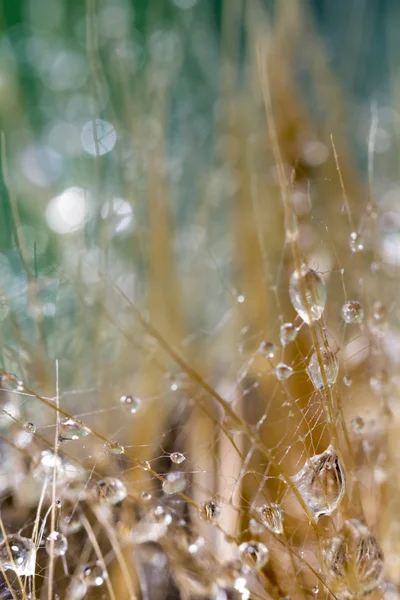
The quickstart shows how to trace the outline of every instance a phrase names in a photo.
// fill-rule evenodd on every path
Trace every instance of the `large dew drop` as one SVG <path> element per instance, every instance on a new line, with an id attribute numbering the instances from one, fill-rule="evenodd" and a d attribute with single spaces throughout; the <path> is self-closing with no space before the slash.
<path id="1" fill-rule="evenodd" d="M 96 483 L 96 491 L 100 502 L 107 504 L 114 505 L 121 503 L 127 496 L 127 490 L 124 484 L 118 478 L 108 477 L 102 480 L 101 480 Z"/>
<path id="2" fill-rule="evenodd" d="M 93 564 L 88 564 L 83 566 L 81 572 L 81 579 L 84 584 L 89 587 L 98 587 L 104 584 L 104 583 L 107 578 L 107 574 L 104 570 L 100 562 L 97 562 Z"/>
<path id="3" fill-rule="evenodd" d="M 14 535 L 9 535 L 0 545 L 0 564 L 2 570 L 11 570 L 21 576 L 31 576 L 35 574 L 36 549 L 34 544 L 31 539 L 16 534 Z"/>
<path id="4" fill-rule="evenodd" d="M 269 553 L 268 549 L 263 543 L 255 541 L 251 541 L 247 542 L 243 542 L 239 547 L 239 551 L 241 556 L 242 564 L 248 569 L 262 569 L 268 561 Z"/>
<path id="5" fill-rule="evenodd" d="M 162 484 L 162 488 L 165 494 L 174 494 L 178 493 L 183 492 L 187 485 L 187 481 L 183 472 L 173 472 L 172 473 L 168 473 L 165 479 Z"/>
<path id="6" fill-rule="evenodd" d="M 291 323 L 283 323 L 280 327 L 280 336 L 281 346 L 285 346 L 294 341 L 297 335 L 298 331 L 295 325 Z"/>
<path id="7" fill-rule="evenodd" d="M 330 445 L 326 451 L 307 460 L 304 466 L 292 479 L 315 520 L 325 515 L 331 515 L 338 507 L 344 495 L 346 486 L 344 471 L 338 457 L 331 445 Z"/>
<path id="8" fill-rule="evenodd" d="M 68 547 L 68 542 L 66 538 L 61 532 L 54 531 L 46 538 L 46 550 L 49 556 L 59 557 L 65 555 L 67 551 Z"/>
<path id="9" fill-rule="evenodd" d="M 77 440 L 87 436 L 91 433 L 85 426 L 71 418 L 65 418 L 60 421 L 59 426 L 59 442 Z"/>
<path id="10" fill-rule="evenodd" d="M 221 516 L 222 512 L 220 507 L 214 500 L 210 500 L 200 504 L 199 509 L 199 515 L 200 519 L 209 523 L 213 523 L 214 524 L 218 522 Z"/>
<path id="11" fill-rule="evenodd" d="M 299 316 L 308 324 L 321 318 L 326 304 L 326 289 L 325 284 L 321 276 L 315 271 L 303 265 L 300 271 L 295 270 L 290 279 L 289 288 L 289 293 L 292 304 Z"/>
<path id="12" fill-rule="evenodd" d="M 323 555 L 329 585 L 336 595 L 346 598 L 359 598 L 370 594 L 380 583 L 384 565 L 384 560 L 382 550 L 366 525 L 357 519 L 352 519 L 345 522 L 342 528 L 337 535 L 327 542 Z"/>
<path id="13" fill-rule="evenodd" d="M 357 301 L 347 301 L 342 307 L 341 311 L 344 322 L 348 324 L 358 324 L 363 322 L 364 316 L 364 311 L 363 307 L 361 303 Z"/>
<path id="14" fill-rule="evenodd" d="M 262 506 L 257 509 L 261 520 L 264 526 L 269 530 L 274 533 L 279 535 L 283 533 L 283 529 L 282 510 L 279 504 L 270 504 L 272 505 L 266 504 Z"/>
<path id="15" fill-rule="evenodd" d="M 310 360 L 308 368 L 308 373 L 316 389 L 320 390 L 324 388 L 325 383 L 329 386 L 332 386 L 336 381 L 339 371 L 339 364 L 335 354 L 328 350 L 324 349 L 320 349 L 320 355 L 323 367 L 325 378 L 325 382 L 321 372 L 318 356 L 317 352 L 314 352 Z"/>

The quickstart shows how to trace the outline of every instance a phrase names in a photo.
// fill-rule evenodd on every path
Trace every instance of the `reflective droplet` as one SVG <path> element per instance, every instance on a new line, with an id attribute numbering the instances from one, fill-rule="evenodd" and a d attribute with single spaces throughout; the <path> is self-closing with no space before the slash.
<path id="1" fill-rule="evenodd" d="M 276 534 L 281 535 L 283 532 L 283 527 L 282 510 L 280 505 L 274 503 L 270 505 L 266 504 L 262 506 L 257 509 L 260 516 L 262 522 L 267 529 Z"/>
<path id="2" fill-rule="evenodd" d="M 285 323 L 280 326 L 280 339 L 282 346 L 288 345 L 290 343 L 295 340 L 296 337 L 298 332 L 297 328 L 291 323 Z"/>
<path id="3" fill-rule="evenodd" d="M 278 351 L 278 347 L 274 344 L 271 342 L 267 341 L 263 341 L 260 345 L 258 352 L 264 356 L 270 359 L 274 358 L 276 354 Z"/>
<path id="4" fill-rule="evenodd" d="M 65 555 L 68 548 L 68 542 L 66 538 L 61 532 L 53 531 L 46 539 L 46 550 L 49 556 L 59 557 Z"/>
<path id="5" fill-rule="evenodd" d="M 95 119 L 95 121 L 89 121 L 83 126 L 81 134 L 81 141 L 84 151 L 93 156 L 99 155 L 100 156 L 110 152 L 114 147 L 117 138 L 115 130 L 111 123 L 101 119 Z"/>
<path id="6" fill-rule="evenodd" d="M 188 550 L 190 554 L 195 555 L 197 554 L 204 548 L 205 544 L 205 540 L 203 536 L 194 535 L 194 539 L 188 540 Z"/>
<path id="7" fill-rule="evenodd" d="M 64 535 L 69 536 L 67 535 L 72 535 L 76 533 L 82 529 L 82 524 L 79 518 L 79 514 L 73 514 L 63 518 L 60 523 L 60 527 Z"/>
<path id="8" fill-rule="evenodd" d="M 29 433 L 30 433 L 34 434 L 36 431 L 36 427 L 34 423 L 32 422 L 26 422 L 24 425 L 24 429 Z"/>
<path id="9" fill-rule="evenodd" d="M 173 472 L 167 474 L 165 479 L 162 484 L 162 488 L 165 494 L 173 494 L 183 492 L 187 485 L 187 481 L 184 473 L 178 472 Z"/>
<path id="10" fill-rule="evenodd" d="M 349 243 L 351 251 L 354 253 L 363 251 L 364 249 L 364 241 L 363 237 L 360 233 L 353 231 L 350 235 Z"/>
<path id="11" fill-rule="evenodd" d="M 250 541 L 248 542 L 244 542 L 239 546 L 239 550 L 243 564 L 249 569 L 262 569 L 268 561 L 269 552 L 266 546 L 260 542 L 254 541 Z"/>
<path id="12" fill-rule="evenodd" d="M 346 486 L 344 471 L 338 457 L 331 445 L 330 445 L 326 451 L 307 460 L 304 466 L 292 479 L 303 498 L 313 516 L 316 520 L 324 515 L 331 515 L 338 507 L 344 495 Z"/>
<path id="13" fill-rule="evenodd" d="M 326 543 L 323 556 L 329 583 L 334 586 L 335 594 L 344 594 L 346 598 L 362 597 L 372 592 L 380 583 L 384 565 L 382 550 L 366 525 L 358 520 L 352 519 L 346 522 L 338 534 Z"/>
<path id="14" fill-rule="evenodd" d="M 65 418 L 59 421 L 59 442 L 66 441 L 77 440 L 87 436 L 91 433 L 84 425 L 70 418 Z"/>
<path id="15" fill-rule="evenodd" d="M 133 396 L 129 396 L 123 395 L 120 399 L 120 403 L 123 408 L 129 412 L 129 413 L 134 414 L 138 411 L 141 405 L 141 400 L 138 398 Z"/>
<path id="16" fill-rule="evenodd" d="M 176 452 L 175 452 L 170 455 L 170 457 L 171 461 L 176 464 L 180 464 L 185 461 L 185 457 L 182 453 Z"/>
<path id="17" fill-rule="evenodd" d="M 342 307 L 341 311 L 344 322 L 348 324 L 358 324 L 363 322 L 364 316 L 364 311 L 363 307 L 361 303 L 357 301 L 347 301 Z"/>
<path id="18" fill-rule="evenodd" d="M 339 371 L 339 364 L 335 354 L 332 352 L 323 348 L 324 349 L 320 349 L 320 355 L 322 362 L 325 378 L 325 382 L 328 386 L 332 386 L 336 381 Z M 316 389 L 324 389 L 324 380 L 320 368 L 317 352 L 314 352 L 310 360 L 308 368 L 308 374 Z"/>
<path id="19" fill-rule="evenodd" d="M 288 365 L 287 364 L 281 362 L 275 367 L 274 371 L 276 376 L 279 381 L 283 381 L 288 379 L 293 373 L 293 368 Z"/>
<path id="20" fill-rule="evenodd" d="M 373 305 L 372 310 L 372 314 L 371 318 L 369 322 L 370 328 L 372 333 L 376 335 L 380 335 L 386 331 L 388 327 L 387 312 L 386 308 L 380 301 L 376 301 Z"/>
<path id="21" fill-rule="evenodd" d="M 344 376 L 343 378 L 343 382 L 346 387 L 351 387 L 352 383 L 352 378 L 348 376 Z"/>
<path id="22" fill-rule="evenodd" d="M 265 530 L 263 525 L 257 520 L 253 518 L 251 518 L 249 522 L 249 530 L 252 535 L 261 535 Z"/>
<path id="23" fill-rule="evenodd" d="M 392 385 L 392 381 L 390 376 L 388 372 L 384 369 L 382 369 L 374 374 L 370 379 L 370 386 L 375 395 L 380 396 L 384 396 L 389 394 L 391 390 Z"/>
<path id="24" fill-rule="evenodd" d="M 132 539 L 134 543 L 139 544 L 150 542 L 155 542 L 166 535 L 170 524 L 172 523 L 172 517 L 170 513 L 165 510 L 163 506 L 159 505 L 155 507 L 133 527 L 131 534 Z"/>
<path id="25" fill-rule="evenodd" d="M 214 523 L 214 524 L 218 522 L 220 518 L 222 513 L 221 508 L 214 500 L 210 500 L 200 504 L 199 509 L 199 515 L 200 519 L 209 523 Z"/>
<path id="26" fill-rule="evenodd" d="M 89 564 L 83 566 L 81 572 L 81 580 L 89 587 L 98 587 L 104 584 L 105 580 L 107 579 L 107 575 L 100 562 Z"/>
<path id="27" fill-rule="evenodd" d="M 104 445 L 105 452 L 109 454 L 120 455 L 124 454 L 125 453 L 125 449 L 122 445 L 117 442 L 106 442 Z"/>
<path id="28" fill-rule="evenodd" d="M 152 495 L 149 493 L 145 491 L 144 490 L 141 494 L 143 501 L 148 502 L 152 499 Z"/>
<path id="29" fill-rule="evenodd" d="M 142 469 L 144 471 L 149 471 L 151 470 L 151 466 L 149 462 L 150 461 L 144 461 L 138 465 L 140 469 Z"/>
<path id="30" fill-rule="evenodd" d="M 357 435 L 362 435 L 364 431 L 365 427 L 365 423 L 361 416 L 356 416 L 352 419 L 351 424 L 351 428 L 354 434 Z"/>
<path id="31" fill-rule="evenodd" d="M 23 537 L 17 534 L 10 535 L 0 543 L 0 563 L 2 570 L 11 570 L 20 575 L 21 576 L 31 576 L 35 574 L 36 552 L 36 548 L 31 539 Z"/>
<path id="32" fill-rule="evenodd" d="M 82 600 L 85 596 L 87 592 L 87 586 L 84 582 L 79 579 L 73 579 L 71 583 L 68 587 L 68 598 L 71 600 Z"/>
<path id="33" fill-rule="evenodd" d="M 118 504 L 124 500 L 127 496 L 127 490 L 124 484 L 118 478 L 108 477 L 102 480 L 101 480 L 96 483 L 96 491 L 100 502 L 109 504 L 114 505 Z"/>
<path id="34" fill-rule="evenodd" d="M 292 305 L 300 317 L 308 324 L 321 318 L 326 304 L 326 289 L 325 284 L 321 276 L 315 271 L 303 265 L 300 272 L 294 271 L 291 277 L 289 287 L 289 293 Z"/>

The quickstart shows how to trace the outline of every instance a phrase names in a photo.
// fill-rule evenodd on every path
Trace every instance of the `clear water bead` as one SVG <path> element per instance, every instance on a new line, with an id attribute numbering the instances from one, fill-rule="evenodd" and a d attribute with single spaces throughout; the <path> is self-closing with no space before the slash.
<path id="1" fill-rule="evenodd" d="M 282 346 L 285 346 L 294 341 L 297 335 L 298 331 L 296 327 L 291 323 L 285 323 L 280 326 L 280 339 Z"/>
<path id="2" fill-rule="evenodd" d="M 261 523 L 257 520 L 253 518 L 251 518 L 249 522 L 249 530 L 252 535 L 261 535 L 265 530 L 263 524 Z"/>
<path id="3" fill-rule="evenodd" d="M 382 335 L 386 331 L 388 327 L 387 312 L 386 307 L 379 301 L 375 301 L 372 308 L 372 315 L 369 322 L 370 328 L 372 333 L 376 335 Z"/>
<path id="4" fill-rule="evenodd" d="M 135 414 L 140 408 L 141 404 L 141 400 L 134 396 L 130 396 L 125 395 L 121 396 L 120 401 L 121 406 L 131 414 Z"/>
<path id="5" fill-rule="evenodd" d="M 366 525 L 356 518 L 345 522 L 342 528 L 336 536 L 329 540 L 323 552 L 323 556 L 329 583 L 334 587 L 336 595 L 342 595 L 346 598 L 358 598 L 370 594 L 380 583 L 384 565 L 384 560 L 382 550 Z"/>
<path id="6" fill-rule="evenodd" d="M 81 581 L 89 587 L 98 587 L 104 584 L 104 583 L 107 578 L 107 574 L 103 568 L 100 562 L 89 564 L 83 566 L 81 572 Z"/>
<path id="7" fill-rule="evenodd" d="M 116 478 L 108 477 L 101 480 L 96 483 L 96 491 L 100 502 L 112 505 L 120 504 L 127 496 L 127 490 L 123 482 Z"/>
<path id="8" fill-rule="evenodd" d="M 59 442 L 77 440 L 87 436 L 90 434 L 90 431 L 82 424 L 70 418 L 65 418 L 59 421 Z"/>
<path id="9" fill-rule="evenodd" d="M 290 279 L 289 288 L 289 294 L 292 305 L 300 317 L 308 324 L 321 318 L 325 307 L 327 297 L 325 284 L 321 276 L 315 271 L 303 265 L 300 271 L 295 270 Z"/>
<path id="10" fill-rule="evenodd" d="M 283 534 L 283 527 L 282 510 L 280 505 L 273 503 L 271 504 L 266 504 L 258 508 L 257 510 L 260 516 L 262 522 L 265 527 L 272 532 L 279 535 Z"/>
<path id="11" fill-rule="evenodd" d="M 209 523 L 214 523 L 214 524 L 218 522 L 220 518 L 222 513 L 221 508 L 214 500 L 210 500 L 200 504 L 199 509 L 199 515 L 200 519 Z"/>
<path id="12" fill-rule="evenodd" d="M 117 442 L 106 442 L 104 445 L 104 449 L 107 454 L 120 455 L 124 454 L 125 452 L 125 447 Z"/>
<path id="13" fill-rule="evenodd" d="M 364 431 L 365 427 L 365 423 L 361 416 L 356 416 L 352 419 L 351 424 L 351 428 L 354 434 L 358 436 L 362 435 Z"/>
<path id="14" fill-rule="evenodd" d="M 364 249 L 364 241 L 363 237 L 360 233 L 356 232 L 352 232 L 350 235 L 349 243 L 351 251 L 354 253 L 363 251 Z"/>
<path id="15" fill-rule="evenodd" d="M 363 322 L 364 316 L 364 311 L 363 307 L 361 303 L 357 301 L 347 301 L 342 307 L 341 311 L 342 317 L 345 323 L 350 324 L 359 324 Z"/>
<path id="16" fill-rule="evenodd" d="M 34 544 L 31 539 L 23 537 L 17 534 L 10 535 L 0 543 L 0 563 L 2 570 L 11 570 L 21 576 L 31 576 L 35 574 L 36 553 L 36 549 Z"/>
<path id="17" fill-rule="evenodd" d="M 36 431 L 36 425 L 32 422 L 26 422 L 24 425 L 24 430 L 30 433 L 34 434 Z"/>
<path id="18" fill-rule="evenodd" d="M 180 472 L 173 472 L 167 474 L 165 479 L 162 484 L 162 488 L 165 494 L 173 494 L 183 492 L 187 485 L 187 481 L 184 473 Z"/>
<path id="19" fill-rule="evenodd" d="M 339 459 L 331 445 L 326 451 L 307 460 L 304 466 L 292 479 L 303 499 L 307 505 L 315 520 L 325 515 L 331 515 L 338 507 L 344 495 L 346 487 L 344 471 Z"/>
<path id="20" fill-rule="evenodd" d="M 325 377 L 325 381 L 328 386 L 332 386 L 336 381 L 339 371 L 339 363 L 334 353 L 325 349 L 320 349 L 320 355 Z M 314 352 L 310 360 L 308 367 L 308 374 L 316 389 L 320 390 L 324 388 L 324 380 L 321 371 L 317 352 Z"/>
<path id="21" fill-rule="evenodd" d="M 276 355 L 278 351 L 278 347 L 276 345 L 269 341 L 263 341 L 260 345 L 258 351 L 260 354 L 270 359 L 274 358 Z"/>
<path id="22" fill-rule="evenodd" d="M 66 538 L 61 532 L 53 531 L 46 539 L 46 550 L 49 556 L 60 557 L 58 556 L 63 556 L 66 554 L 68 547 L 68 542 Z"/>
<path id="23" fill-rule="evenodd" d="M 171 461 L 176 464 L 180 464 L 184 462 L 185 458 L 185 457 L 182 453 L 176 452 L 175 452 L 170 455 L 170 457 Z"/>
<path id="24" fill-rule="evenodd" d="M 256 569 L 262 569 L 268 561 L 269 556 L 269 552 L 267 547 L 263 543 L 255 541 L 247 541 L 249 542 L 244 542 L 239 546 L 239 550 L 241 557 L 242 562 L 244 566 L 251 570 Z"/>
<path id="25" fill-rule="evenodd" d="M 76 533 L 82 529 L 82 523 L 80 519 L 78 514 L 73 514 L 64 517 L 60 523 L 60 527 L 64 535 L 72 535 Z"/>
<path id="26" fill-rule="evenodd" d="M 288 379 L 293 373 L 293 368 L 288 365 L 284 363 L 280 362 L 275 368 L 274 371 L 276 376 L 279 381 L 283 381 Z"/>

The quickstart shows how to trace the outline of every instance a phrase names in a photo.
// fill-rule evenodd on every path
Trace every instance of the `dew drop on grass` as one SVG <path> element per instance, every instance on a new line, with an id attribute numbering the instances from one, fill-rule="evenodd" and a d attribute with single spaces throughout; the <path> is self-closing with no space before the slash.
<path id="1" fill-rule="evenodd" d="M 326 382 L 328 386 L 332 386 L 336 381 L 339 371 L 339 363 L 334 353 L 325 349 L 320 349 L 320 355 L 322 363 Z M 320 390 L 324 388 L 324 380 L 320 368 L 317 352 L 314 352 L 310 360 L 308 368 L 308 374 L 316 389 Z"/>
<path id="2" fill-rule="evenodd" d="M 121 455 L 125 453 L 125 449 L 123 445 L 122 445 L 117 442 L 106 442 L 104 445 L 105 452 L 108 454 L 119 455 Z"/>
<path id="3" fill-rule="evenodd" d="M 359 520 L 352 519 L 345 522 L 340 532 L 326 543 L 323 554 L 323 558 L 327 571 L 329 583 L 334 585 L 336 593 L 347 598 L 363 597 L 371 593 L 380 583 L 384 565 L 383 553 L 379 545 L 367 526 Z"/>
<path id="4" fill-rule="evenodd" d="M 85 426 L 71 418 L 65 418 L 60 420 L 59 425 L 59 442 L 77 440 L 87 436 L 91 433 Z"/>
<path id="5" fill-rule="evenodd" d="M 288 379 L 293 373 L 293 368 L 288 365 L 284 363 L 280 362 L 275 368 L 274 371 L 276 376 L 279 381 L 284 381 Z"/>
<path id="6" fill-rule="evenodd" d="M 185 458 L 185 457 L 182 453 L 176 452 L 175 452 L 170 455 L 170 457 L 171 461 L 176 464 L 180 464 L 184 462 Z"/>
<path id="7" fill-rule="evenodd" d="M 96 490 L 99 501 L 106 504 L 115 505 L 121 503 L 127 496 L 127 490 L 123 482 L 116 478 L 108 477 L 101 480 L 96 483 Z"/>
<path id="8" fill-rule="evenodd" d="M 364 316 L 364 311 L 363 307 L 361 303 L 357 301 L 347 301 L 342 307 L 341 312 L 343 320 L 346 324 L 359 324 L 363 322 Z"/>
<path id="9" fill-rule="evenodd" d="M 131 396 L 123 395 L 120 399 L 120 403 L 123 408 L 129 413 L 131 414 L 135 414 L 140 408 L 141 404 L 141 400 L 135 396 Z"/>
<path id="10" fill-rule="evenodd" d="M 364 239 L 361 233 L 353 231 L 350 235 L 349 243 L 351 251 L 354 253 L 361 252 L 364 250 L 365 244 Z"/>
<path id="11" fill-rule="evenodd" d="M 81 570 L 81 581 L 89 587 L 98 587 L 104 584 L 107 577 L 107 575 L 102 566 L 100 562 L 89 564 L 84 565 Z"/>
<path id="12" fill-rule="evenodd" d="M 214 524 L 218 522 L 221 517 L 222 512 L 220 506 L 213 500 L 208 500 L 208 501 L 201 503 L 199 507 L 199 515 L 200 519 L 209 523 L 213 523 Z"/>
<path id="13" fill-rule="evenodd" d="M 46 539 L 46 550 L 49 556 L 60 557 L 58 556 L 63 556 L 66 554 L 68 547 L 68 542 L 66 538 L 62 533 L 56 531 L 52 531 Z"/>
<path id="14" fill-rule="evenodd" d="M 36 431 L 36 427 L 34 423 L 32 422 L 26 422 L 24 425 L 24 429 L 29 433 L 30 433 L 34 434 Z"/>
<path id="15" fill-rule="evenodd" d="M 3 540 L 0 546 L 0 563 L 2 570 L 11 570 L 21 576 L 29 576 L 33 575 L 35 571 L 36 555 L 36 549 L 34 544 L 31 539 L 23 537 L 17 534 L 7 536 L 7 541 Z"/>
<path id="16" fill-rule="evenodd" d="M 272 504 L 266 504 L 258 508 L 258 512 L 261 520 L 264 526 L 269 530 L 274 533 L 279 535 L 283 533 L 283 527 L 282 510 L 280 505 L 274 503 Z"/>
<path id="17" fill-rule="evenodd" d="M 338 507 L 344 495 L 346 487 L 344 471 L 338 457 L 331 445 L 330 445 L 326 451 L 307 460 L 304 466 L 292 479 L 303 499 L 307 505 L 315 520 L 325 515 L 331 515 Z"/>
<path id="18" fill-rule="evenodd" d="M 255 541 L 247 541 L 249 542 L 244 542 L 239 546 L 239 550 L 242 562 L 244 566 L 251 570 L 256 569 L 262 569 L 268 561 L 269 553 L 268 549 L 263 543 Z"/>
<path id="19" fill-rule="evenodd" d="M 308 324 L 321 318 L 325 307 L 327 297 L 325 284 L 321 276 L 315 271 L 303 265 L 300 271 L 295 270 L 290 278 L 289 289 L 289 294 L 291 302 L 298 315 Z"/>
<path id="20" fill-rule="evenodd" d="M 260 345 L 258 351 L 260 354 L 270 359 L 274 358 L 276 355 L 278 351 L 278 347 L 276 345 L 269 341 L 263 341 Z"/>
<path id="21" fill-rule="evenodd" d="M 387 312 L 386 307 L 379 301 L 375 301 L 372 308 L 372 313 L 370 321 L 369 321 L 371 332 L 376 335 L 380 335 L 386 331 L 388 327 Z"/>
<path id="22" fill-rule="evenodd" d="M 165 494 L 173 494 L 183 492 L 187 485 L 187 481 L 183 472 L 173 472 L 167 474 L 165 479 L 162 484 L 162 488 Z"/>
<path id="23" fill-rule="evenodd" d="M 298 331 L 296 327 L 291 323 L 285 323 L 280 326 L 280 339 L 282 346 L 285 346 L 294 341 L 297 335 Z"/>

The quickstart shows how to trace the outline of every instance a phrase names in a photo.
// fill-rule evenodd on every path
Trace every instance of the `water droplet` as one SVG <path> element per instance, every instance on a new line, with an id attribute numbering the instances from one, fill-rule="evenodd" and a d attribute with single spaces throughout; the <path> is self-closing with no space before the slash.
<path id="1" fill-rule="evenodd" d="M 29 433 L 30 433 L 34 434 L 36 431 L 36 427 L 34 423 L 32 422 L 26 422 L 24 425 L 24 429 Z"/>
<path id="2" fill-rule="evenodd" d="M 96 483 L 96 491 L 100 502 L 109 504 L 114 505 L 121 503 L 127 496 L 127 490 L 124 484 L 118 478 L 108 477 L 102 480 L 101 480 Z"/>
<path id="3" fill-rule="evenodd" d="M 76 533 L 82 529 L 82 524 L 77 514 L 71 514 L 73 515 L 66 516 L 62 519 L 60 523 L 60 527 L 64 535 L 72 535 Z"/>
<path id="4" fill-rule="evenodd" d="M 343 378 L 343 382 L 346 387 L 351 387 L 352 383 L 352 378 L 348 376 L 344 376 Z"/>
<path id="5" fill-rule="evenodd" d="M 205 544 L 205 540 L 203 536 L 198 536 L 196 535 L 194 540 L 190 541 L 188 546 L 188 550 L 190 554 L 194 555 L 197 554 L 204 548 Z"/>
<path id="6" fill-rule="evenodd" d="M 249 522 L 249 530 L 252 535 L 261 535 L 265 530 L 262 524 L 257 520 L 253 518 L 251 518 Z"/>
<path id="7" fill-rule="evenodd" d="M 120 401 L 121 406 L 131 414 L 135 414 L 139 409 L 141 405 L 141 401 L 139 398 L 132 396 L 128 396 L 125 395 L 121 396 Z"/>
<path id="8" fill-rule="evenodd" d="M 68 461 L 58 453 L 57 454 L 50 450 L 44 450 L 41 453 L 39 462 L 33 470 L 33 477 L 38 480 L 53 479 L 53 471 L 56 470 L 56 474 L 57 484 L 58 484 L 68 481 L 73 481 L 83 477 L 85 475 L 85 471 L 78 465 Z"/>
<path id="9" fill-rule="evenodd" d="M 144 490 L 141 494 L 143 501 L 148 502 L 152 499 L 152 495 L 149 493 L 145 491 Z"/>
<path id="10" fill-rule="evenodd" d="M 258 508 L 258 512 L 260 516 L 262 522 L 265 526 L 268 529 L 272 532 L 279 535 L 283 533 L 283 527 L 282 510 L 280 505 L 274 503 L 270 505 L 266 504 Z"/>
<path id="11" fill-rule="evenodd" d="M 356 416 L 352 419 L 351 424 L 351 428 L 354 434 L 357 435 L 362 435 L 364 431 L 365 425 L 363 418 L 359 416 Z"/>
<path id="12" fill-rule="evenodd" d="M 344 594 L 346 598 L 362 597 L 370 593 L 379 585 L 384 565 L 382 550 L 366 525 L 358 520 L 352 519 L 345 522 L 338 534 L 327 542 L 323 554 L 324 562 L 326 566 L 329 584 L 334 585 L 335 593 L 340 595 Z"/>
<path id="13" fill-rule="evenodd" d="M 342 307 L 341 311 L 344 322 L 348 324 L 358 324 L 363 322 L 364 316 L 364 311 L 363 307 L 361 303 L 357 301 L 347 301 Z"/>
<path id="14" fill-rule="evenodd" d="M 159 505 L 155 507 L 133 527 L 131 535 L 132 539 L 136 544 L 140 544 L 152 541 L 154 542 L 166 535 L 169 526 L 172 522 L 172 517 L 170 513 L 165 510 L 163 506 Z"/>
<path id="15" fill-rule="evenodd" d="M 291 323 L 285 323 L 280 326 L 280 339 L 282 346 L 288 345 L 290 343 L 295 340 L 296 337 L 298 332 L 297 328 Z"/>
<path id="16" fill-rule="evenodd" d="M 70 418 L 63 418 L 59 423 L 59 442 L 77 440 L 87 436 L 91 433 L 84 425 Z"/>
<path id="17" fill-rule="evenodd" d="M 320 355 L 322 362 L 326 383 L 328 386 L 332 386 L 336 381 L 339 371 L 339 363 L 334 353 L 323 348 L 324 349 L 320 349 Z M 308 368 L 308 374 L 316 389 L 324 389 L 324 382 L 320 368 L 317 352 L 314 352 L 310 360 Z"/>
<path id="18" fill-rule="evenodd" d="M 262 569 L 268 561 L 269 552 L 266 546 L 260 542 L 254 541 L 250 541 L 248 542 L 244 542 L 239 546 L 239 550 L 243 564 L 250 569 Z"/>
<path id="19" fill-rule="evenodd" d="M 369 322 L 370 328 L 372 333 L 376 335 L 380 335 L 387 330 L 388 326 L 387 313 L 386 307 L 379 301 L 375 301 L 373 305 L 372 310 L 372 314 L 371 318 Z"/>
<path id="20" fill-rule="evenodd" d="M 21 576 L 29 576 L 34 575 L 36 559 L 36 549 L 34 544 L 31 539 L 23 537 L 17 534 L 10 535 L 0 543 L 0 565 L 3 570 L 11 570 L 20 575 Z"/>
<path id="21" fill-rule="evenodd" d="M 142 469 L 144 471 L 149 471 L 151 470 L 151 466 L 149 462 L 150 461 L 144 461 L 138 465 L 140 469 Z"/>
<path id="22" fill-rule="evenodd" d="M 292 305 L 300 317 L 308 324 L 313 321 L 320 319 L 323 313 L 326 302 L 326 289 L 325 284 L 321 276 L 315 271 L 303 265 L 300 272 L 294 271 L 291 277 L 289 287 L 289 293 Z"/>
<path id="23" fill-rule="evenodd" d="M 189 378 L 187 373 L 183 372 L 176 372 L 168 375 L 169 385 L 171 391 L 175 391 L 182 390 L 188 387 L 189 383 Z"/>
<path id="24" fill-rule="evenodd" d="M 304 466 L 292 479 L 310 510 L 315 520 L 324 515 L 331 515 L 338 507 L 344 495 L 346 486 L 344 471 L 337 455 L 330 445 L 326 451 L 307 460 Z"/>
<path id="25" fill-rule="evenodd" d="M 218 522 L 220 518 L 222 513 L 221 508 L 214 500 L 210 500 L 200 504 L 199 509 L 199 515 L 200 519 L 209 523 L 213 523 L 214 524 Z"/>
<path id="26" fill-rule="evenodd" d="M 82 581 L 78 579 L 73 579 L 71 583 L 68 587 L 68 598 L 71 600 L 82 600 L 85 596 L 87 592 L 87 585 Z"/>
<path id="27" fill-rule="evenodd" d="M 175 452 L 170 455 L 170 457 L 171 461 L 176 464 L 180 464 L 185 461 L 185 457 L 182 453 L 176 452 Z"/>
<path id="28" fill-rule="evenodd" d="M 276 345 L 269 341 L 263 341 L 260 345 L 258 352 L 264 356 L 270 359 L 274 358 L 278 351 L 278 347 Z"/>
<path id="29" fill-rule="evenodd" d="M 106 442 L 104 445 L 105 452 L 109 454 L 120 455 L 124 454 L 125 453 L 125 449 L 122 445 L 117 442 Z"/>
<path id="30" fill-rule="evenodd" d="M 185 477 L 184 473 L 178 472 L 173 472 L 167 474 L 165 479 L 162 484 L 162 488 L 165 494 L 173 494 L 183 492 L 187 485 L 187 481 Z"/>
<path id="31" fill-rule="evenodd" d="M 275 367 L 274 371 L 276 376 L 279 381 L 283 381 L 287 379 L 293 374 L 293 368 L 286 364 L 281 362 Z"/>
<path id="32" fill-rule="evenodd" d="M 350 239 L 349 242 L 350 248 L 353 253 L 360 252 L 364 250 L 364 241 L 363 237 L 360 233 L 356 232 L 352 232 L 350 235 Z"/>
<path id="33" fill-rule="evenodd" d="M 370 386 L 375 395 L 380 396 L 384 395 L 384 396 L 389 394 L 391 390 L 392 382 L 391 378 L 388 372 L 384 368 L 373 375 L 370 379 Z"/>
<path id="34" fill-rule="evenodd" d="M 107 579 L 107 575 L 100 562 L 97 562 L 93 564 L 88 564 L 83 566 L 81 572 L 81 580 L 89 587 L 98 587 L 104 584 L 105 580 Z"/>
<path id="35" fill-rule="evenodd" d="M 68 548 L 68 542 L 66 538 L 63 534 L 56 531 L 52 531 L 46 540 L 46 550 L 49 556 L 53 555 L 55 557 L 64 556 Z"/>

